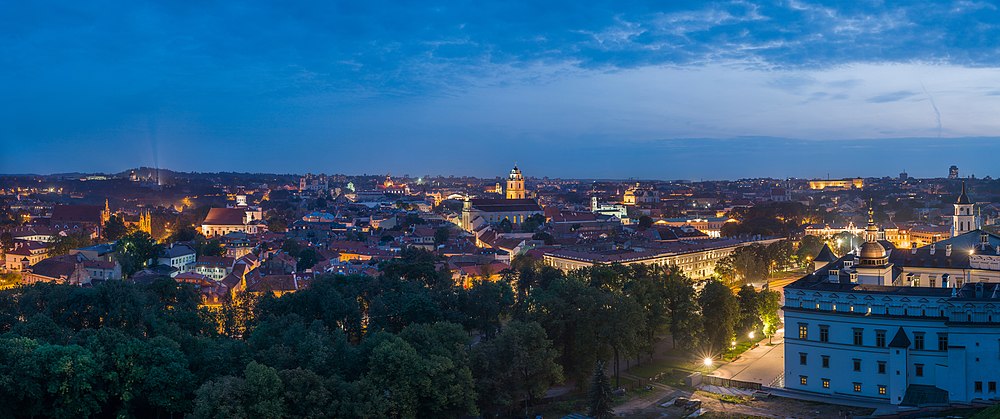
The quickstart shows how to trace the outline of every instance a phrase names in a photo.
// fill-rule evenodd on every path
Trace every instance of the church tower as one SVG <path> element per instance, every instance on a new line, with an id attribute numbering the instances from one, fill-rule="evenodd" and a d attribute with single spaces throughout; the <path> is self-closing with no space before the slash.
<path id="1" fill-rule="evenodd" d="M 151 219 L 151 212 L 148 210 L 144 210 L 140 212 L 140 216 L 138 226 L 139 230 L 147 233 L 148 234 L 152 234 Z"/>
<path id="2" fill-rule="evenodd" d="M 951 236 L 954 237 L 974 230 L 979 228 L 974 211 L 974 205 L 967 195 L 965 181 L 963 181 L 961 194 L 954 205 L 954 210 L 952 220 L 952 232 Z"/>
<path id="3" fill-rule="evenodd" d="M 524 179 L 521 172 L 517 166 L 515 165 L 511 171 L 507 180 L 506 199 L 525 199 L 526 197 Z"/>
<path id="4" fill-rule="evenodd" d="M 110 200 L 106 199 L 105 206 L 104 210 L 101 213 L 101 222 L 102 226 L 108 222 L 111 216 L 111 211 L 109 205 L 109 201 Z"/>
<path id="5" fill-rule="evenodd" d="M 854 267 L 857 274 L 857 282 L 861 284 L 876 285 L 892 285 L 893 281 L 892 272 L 892 264 L 888 262 L 888 255 L 886 250 L 878 241 L 878 236 L 879 230 L 874 221 L 873 210 L 870 205 L 868 224 L 864 232 L 865 240 L 858 253 L 858 264 Z"/>

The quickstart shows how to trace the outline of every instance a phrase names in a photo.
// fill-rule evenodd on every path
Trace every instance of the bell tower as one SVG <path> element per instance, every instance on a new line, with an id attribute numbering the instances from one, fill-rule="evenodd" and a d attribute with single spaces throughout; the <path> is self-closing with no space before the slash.
<path id="1" fill-rule="evenodd" d="M 979 228 L 976 217 L 974 213 L 974 205 L 967 195 L 966 190 L 966 184 L 963 180 L 962 187 L 962 191 L 955 204 L 953 204 L 954 210 L 952 218 L 952 232 L 951 236 L 954 237 L 974 230 Z"/>
<path id="2" fill-rule="evenodd" d="M 510 172 L 507 182 L 506 195 L 506 199 L 525 199 L 526 195 L 523 175 L 516 164 Z"/>

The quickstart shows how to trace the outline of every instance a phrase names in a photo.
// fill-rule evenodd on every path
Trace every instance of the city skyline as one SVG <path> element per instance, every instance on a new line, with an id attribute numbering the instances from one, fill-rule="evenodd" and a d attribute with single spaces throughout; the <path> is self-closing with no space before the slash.
<path id="1" fill-rule="evenodd" d="M 0 136 L 5 143 L 0 172 L 112 171 L 124 166 L 149 165 L 188 171 L 321 171 L 334 166 L 345 172 L 430 172 L 487 175 L 515 160 L 538 166 L 543 175 L 565 177 L 633 177 L 679 178 L 800 177 L 889 175 L 905 170 L 916 176 L 938 176 L 940 166 L 959 165 L 965 173 L 997 177 L 987 159 L 1000 131 L 997 119 L 1000 56 L 994 47 L 996 7 L 986 2 L 947 1 L 912 4 L 718 1 L 664 5 L 509 2 L 499 5 L 365 3 L 253 4 L 237 7 L 225 3 L 191 6 L 139 2 L 102 9 L 83 4 L 15 4 L 0 13 L 1 77 L 19 82 L 0 86 L 7 103 L 0 115 Z M 874 172 L 869 156 L 848 155 L 868 143 L 889 162 Z M 773 157 L 767 165 L 719 156 L 728 153 Z M 238 153 L 258 158 L 220 158 Z M 247 153 L 250 147 L 266 149 L 267 153 Z"/>
<path id="2" fill-rule="evenodd" d="M 843 140 L 836 142 L 768 138 L 763 142 L 754 142 L 755 138 L 741 139 L 683 139 L 657 142 L 654 146 L 671 158 L 664 161 L 659 154 L 650 154 L 620 146 L 595 149 L 563 152 L 563 157 L 576 161 L 589 152 L 600 157 L 602 167 L 581 165 L 570 170 L 553 171 L 546 156 L 526 156 L 462 162 L 457 171 L 445 172 L 427 167 L 441 165 L 401 164 L 367 167 L 359 163 L 318 165 L 296 170 L 265 170 L 266 165 L 249 164 L 231 169 L 217 168 L 205 170 L 181 163 L 164 165 L 171 160 L 144 159 L 131 165 L 116 161 L 107 162 L 107 169 L 74 170 L 71 163 L 66 170 L 13 172 L 0 172 L 0 175 L 52 175 L 72 173 L 92 173 L 115 174 L 140 167 L 157 168 L 168 171 L 195 173 L 218 173 L 223 172 L 273 174 L 277 175 L 315 173 L 343 174 L 353 176 L 407 176 L 416 178 L 425 176 L 499 178 L 514 164 L 528 168 L 527 177 L 604 180 L 707 181 L 722 181 L 749 178 L 803 179 L 895 177 L 904 172 L 911 178 L 948 178 L 950 165 L 958 166 L 960 178 L 998 178 L 989 156 L 1000 151 L 1000 138 L 983 137 L 966 139 L 962 142 L 942 143 L 936 139 Z M 792 158 L 783 168 L 766 163 L 773 147 L 782 147 L 784 153 Z M 928 165 L 917 164 L 922 156 L 932 156 L 936 161 Z M 846 157 L 862 168 L 843 167 Z M 817 156 L 835 156 L 829 160 L 816 161 Z M 939 158 L 944 154 L 953 155 L 947 159 Z M 662 165 L 667 160 L 672 165 Z"/>

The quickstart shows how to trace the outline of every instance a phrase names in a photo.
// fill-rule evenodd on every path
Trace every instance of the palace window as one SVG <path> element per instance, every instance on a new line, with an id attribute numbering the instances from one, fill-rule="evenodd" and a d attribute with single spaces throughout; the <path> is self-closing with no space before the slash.
<path id="1" fill-rule="evenodd" d="M 799 339 L 800 339 L 804 340 L 808 338 L 808 327 L 806 323 L 799 323 L 798 327 L 799 335 Z"/>
<path id="2" fill-rule="evenodd" d="M 830 388 L 830 380 L 826 378 L 823 378 L 822 381 L 822 387 L 827 389 Z"/>
<path id="3" fill-rule="evenodd" d="M 974 391 L 978 393 L 981 393 L 983 390 L 983 385 L 982 381 L 976 381 L 974 384 L 975 389 Z"/>
<path id="4" fill-rule="evenodd" d="M 859 359 L 853 359 L 853 371 L 860 372 L 861 370 L 861 360 Z"/>
<path id="5" fill-rule="evenodd" d="M 997 389 L 997 385 L 996 381 L 992 381 L 988 382 L 988 391 L 992 393 L 996 393 Z"/>
<path id="6" fill-rule="evenodd" d="M 918 377 L 923 377 L 924 369 L 924 365 L 922 364 L 914 364 L 915 370 L 915 375 Z"/>
<path id="7" fill-rule="evenodd" d="M 914 350 L 924 350 L 924 337 L 925 337 L 923 332 L 915 332 L 914 335 L 914 340 L 913 344 L 914 346 Z"/>
<path id="8" fill-rule="evenodd" d="M 884 395 L 887 393 L 887 389 L 885 385 L 879 385 L 878 388 L 878 394 L 880 395 Z"/>
<path id="9" fill-rule="evenodd" d="M 860 346 L 863 345 L 863 329 L 858 328 L 854 328 L 853 331 L 853 339 L 854 345 Z"/>
<path id="10" fill-rule="evenodd" d="M 947 351 L 948 347 L 948 337 L 947 333 L 938 333 L 938 350 L 941 351 Z"/>
<path id="11" fill-rule="evenodd" d="M 807 365 L 807 354 L 805 353 L 799 353 L 800 365 Z"/>
<path id="12" fill-rule="evenodd" d="M 807 385 L 808 380 L 807 376 L 800 376 L 800 384 L 803 385 Z"/>
<path id="13" fill-rule="evenodd" d="M 886 362 L 884 361 L 878 361 L 877 364 L 877 370 L 879 374 L 885 374 L 886 372 Z"/>
<path id="14" fill-rule="evenodd" d="M 825 368 L 829 368 L 830 361 L 830 357 L 826 355 L 823 355 L 821 359 L 822 359 L 822 367 Z"/>
<path id="15" fill-rule="evenodd" d="M 853 388 L 854 392 L 859 392 L 859 394 L 862 390 L 861 383 L 859 383 L 855 382 L 854 384 L 853 382 Z"/>
<path id="16" fill-rule="evenodd" d="M 819 328 L 819 338 L 820 342 L 828 342 L 829 340 L 829 326 L 825 325 L 820 325 Z"/>
<path id="17" fill-rule="evenodd" d="M 876 346 L 879 347 L 885 347 L 886 345 L 886 331 L 884 330 L 876 330 L 875 332 Z"/>

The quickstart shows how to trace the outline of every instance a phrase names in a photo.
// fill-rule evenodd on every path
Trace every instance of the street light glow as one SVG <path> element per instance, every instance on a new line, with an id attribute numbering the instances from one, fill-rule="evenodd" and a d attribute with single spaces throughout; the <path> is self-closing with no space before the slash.
<path id="1" fill-rule="evenodd" d="M 709 357 L 705 357 L 703 361 L 704 366 L 709 367 L 713 365 L 713 359 Z"/>
<path id="2" fill-rule="evenodd" d="M 755 333 L 754 331 L 750 331 L 748 334 L 749 339 L 754 339 L 755 337 Z"/>

